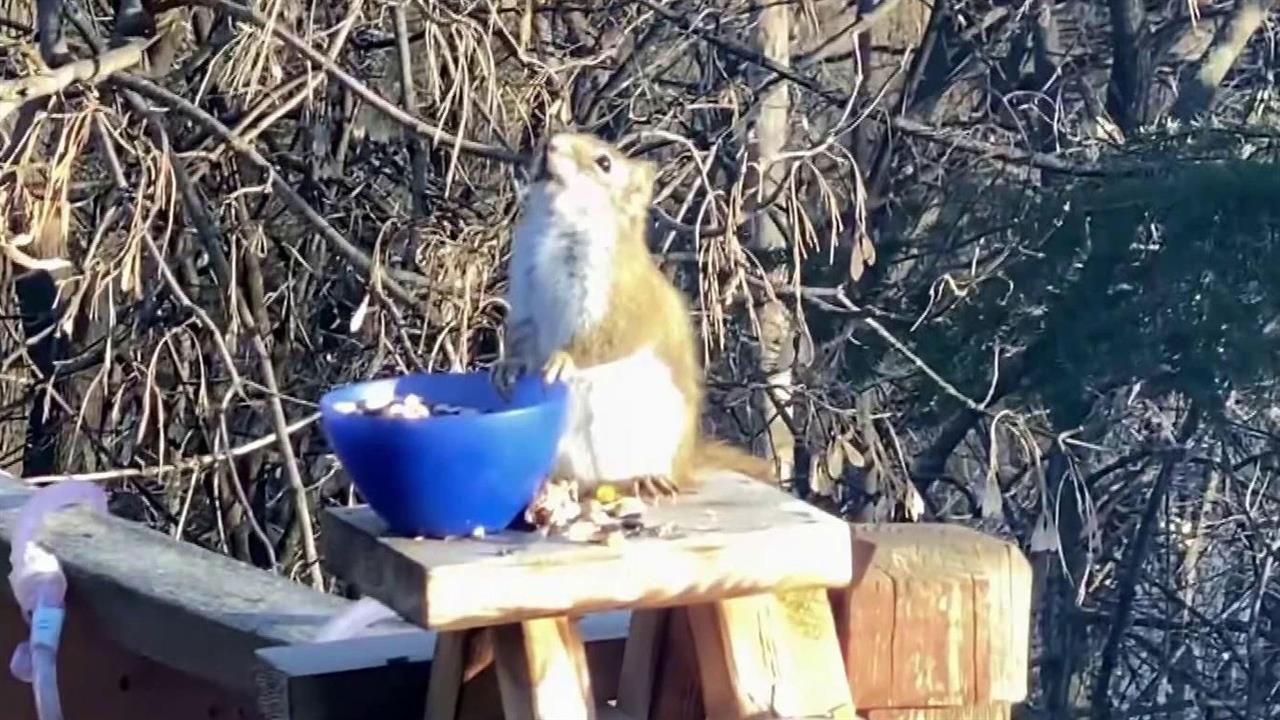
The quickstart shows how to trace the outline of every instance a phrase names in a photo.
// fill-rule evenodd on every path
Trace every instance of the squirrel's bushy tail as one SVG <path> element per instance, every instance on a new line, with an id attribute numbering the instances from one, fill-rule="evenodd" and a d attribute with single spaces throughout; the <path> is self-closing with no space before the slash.
<path id="1" fill-rule="evenodd" d="M 742 449 L 717 440 L 700 438 L 693 448 L 693 468 L 695 476 L 700 476 L 708 472 L 719 471 L 729 471 L 739 473 L 756 480 L 774 485 L 778 484 L 772 461 L 753 455 Z"/>

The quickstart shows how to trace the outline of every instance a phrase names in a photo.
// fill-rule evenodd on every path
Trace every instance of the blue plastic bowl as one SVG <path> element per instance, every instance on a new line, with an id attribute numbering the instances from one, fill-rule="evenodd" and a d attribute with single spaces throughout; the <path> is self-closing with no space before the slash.
<path id="1" fill-rule="evenodd" d="M 546 387 L 538 376 L 526 376 L 515 382 L 509 403 L 500 398 L 486 372 L 417 374 L 348 385 L 330 391 L 321 398 L 322 426 L 334 452 L 364 498 L 395 533 L 410 536 L 466 536 L 479 527 L 490 533 L 506 528 L 533 499 L 541 483 L 551 472 L 566 416 L 566 387 L 559 382 Z M 441 403 L 480 410 L 470 415 L 437 415 L 420 419 L 390 418 L 335 411 L 334 403 L 389 396 L 400 399 L 413 393 L 429 405 Z"/>

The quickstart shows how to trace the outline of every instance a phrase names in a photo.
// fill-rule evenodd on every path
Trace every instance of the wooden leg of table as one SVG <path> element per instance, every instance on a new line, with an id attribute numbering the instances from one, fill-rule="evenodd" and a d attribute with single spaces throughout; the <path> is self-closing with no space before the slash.
<path id="1" fill-rule="evenodd" d="M 664 651 L 660 658 L 651 716 L 652 720 L 705 720 L 706 716 L 699 675 L 699 667 L 688 613 L 683 607 L 670 610 L 665 634 Z"/>
<path id="2" fill-rule="evenodd" d="M 629 720 L 703 720 L 705 716 L 698 677 L 698 667 L 687 613 L 681 608 L 638 610 L 632 613 L 619 681 L 617 707 Z"/>
<path id="3" fill-rule="evenodd" d="M 773 717 L 823 717 L 853 720 L 854 708 L 831 611 L 825 590 L 804 590 L 775 595 L 759 595 L 687 607 L 695 644 L 707 720 L 740 720 Z"/>
<path id="4" fill-rule="evenodd" d="M 431 664 L 424 720 L 456 720 L 469 635 L 465 630 L 456 632 L 442 632 L 437 635 L 436 646 Z"/>
<path id="5" fill-rule="evenodd" d="M 596 712 L 584 647 L 575 622 L 563 617 L 532 620 L 493 628 L 495 664 L 506 720 L 595 720 Z"/>
<path id="6" fill-rule="evenodd" d="M 874 709 L 866 711 L 867 720 L 1010 720 L 1011 710 L 1009 703 L 988 703 L 975 706 L 948 708 Z"/>
<path id="7" fill-rule="evenodd" d="M 658 663 L 663 650 L 666 629 L 670 612 L 665 609 L 634 610 L 631 614 L 620 674 L 616 707 L 633 720 L 649 720 L 654 717 L 651 713 Z"/>

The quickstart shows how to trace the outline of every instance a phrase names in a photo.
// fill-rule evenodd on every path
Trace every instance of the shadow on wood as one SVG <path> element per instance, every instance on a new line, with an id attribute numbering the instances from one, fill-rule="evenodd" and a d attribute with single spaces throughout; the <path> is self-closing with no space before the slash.
<path id="1" fill-rule="evenodd" d="M 98 720 L 135 720 L 157 716 L 157 709 L 162 707 L 164 720 L 207 720 L 211 718 L 242 720 L 260 720 L 254 697 L 251 693 L 239 693 L 121 649 L 100 631 L 89 610 L 72 589 L 65 624 L 61 638 L 58 662 L 60 692 L 65 717 Z M 27 637 L 27 627 L 11 595 L 0 592 L 0 653 L 7 662 L 0 675 L 0 706 L 4 720 L 36 720 L 31 686 L 17 681 L 8 673 L 7 660 L 16 644 Z"/>

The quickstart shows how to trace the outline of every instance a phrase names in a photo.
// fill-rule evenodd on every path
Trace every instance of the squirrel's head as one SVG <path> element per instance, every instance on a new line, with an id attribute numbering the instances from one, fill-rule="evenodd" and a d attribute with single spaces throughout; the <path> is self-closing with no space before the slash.
<path id="1" fill-rule="evenodd" d="M 649 207 L 653 197 L 656 170 L 652 162 L 628 157 L 616 147 L 592 135 L 564 132 L 551 136 L 531 168 L 534 181 L 525 203 L 543 204 L 545 209 L 577 226 L 600 228 L 612 226 L 624 232 L 628 224 L 639 223 L 642 228 L 647 221 Z"/>

